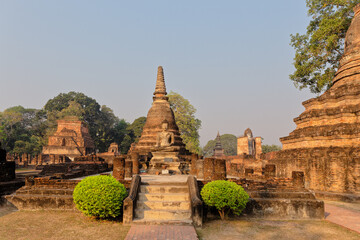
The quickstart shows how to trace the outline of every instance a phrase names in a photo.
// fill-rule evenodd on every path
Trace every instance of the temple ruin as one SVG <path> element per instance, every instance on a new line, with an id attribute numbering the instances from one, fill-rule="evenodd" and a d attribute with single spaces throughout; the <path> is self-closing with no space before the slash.
<path id="1" fill-rule="evenodd" d="M 238 137 L 237 142 L 237 155 L 250 155 L 259 158 L 262 152 L 262 148 L 261 145 L 262 141 L 261 137 L 253 137 L 253 134 L 250 128 L 247 128 L 242 136 Z"/>
<path id="2" fill-rule="evenodd" d="M 69 117 L 57 121 L 57 130 L 53 135 L 49 137 L 47 146 L 44 146 L 43 149 L 42 154 L 49 155 L 50 159 L 50 163 L 59 163 L 67 161 L 68 159 L 72 160 L 76 157 L 80 156 L 84 156 L 94 152 L 95 148 L 94 143 L 89 133 L 88 127 L 81 121 L 76 117 Z"/>
<path id="3" fill-rule="evenodd" d="M 151 156 L 148 172 L 153 174 L 163 172 L 171 171 L 174 172 L 181 173 L 186 166 L 185 161 L 179 156 L 189 154 L 187 151 L 180 135 L 179 129 L 175 121 L 175 117 L 168 101 L 164 77 L 163 69 L 160 65 L 158 68 L 156 84 L 152 105 L 147 115 L 147 119 L 142 132 L 139 142 L 132 147 L 131 152 L 133 154 L 135 153 L 146 157 Z"/>
<path id="4" fill-rule="evenodd" d="M 276 166 L 276 176 L 281 177 L 291 177 L 297 174 L 303 175 L 306 188 L 322 192 L 355 193 L 360 194 L 360 124 L 358 115 L 360 110 L 360 4 L 354 8 L 354 17 L 346 35 L 345 42 L 345 50 L 340 62 L 339 68 L 334 78 L 332 87 L 319 97 L 308 100 L 303 103 L 305 110 L 300 116 L 294 119 L 297 126 L 296 129 L 287 136 L 280 139 L 283 145 L 283 150 L 277 153 L 270 162 Z"/>

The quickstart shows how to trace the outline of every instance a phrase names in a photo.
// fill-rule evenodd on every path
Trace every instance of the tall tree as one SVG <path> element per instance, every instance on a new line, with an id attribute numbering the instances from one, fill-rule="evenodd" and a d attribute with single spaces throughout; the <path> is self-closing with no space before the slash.
<path id="1" fill-rule="evenodd" d="M 200 153 L 201 149 L 200 150 L 199 134 L 199 130 L 201 126 L 201 121 L 195 117 L 196 110 L 194 106 L 190 104 L 190 102 L 179 94 L 171 91 L 168 95 L 171 108 L 174 112 L 176 122 L 179 128 L 182 139 L 185 144 L 187 149 L 191 152 L 196 153 Z"/>
<path id="2" fill-rule="evenodd" d="M 224 150 L 224 154 L 227 156 L 233 156 L 237 154 L 237 148 L 236 150 L 237 142 L 237 138 L 235 135 L 231 134 L 224 134 L 220 136 L 221 143 Z M 216 144 L 216 139 L 212 140 L 209 140 L 205 146 L 204 145 L 203 152 L 204 156 L 207 157 L 213 156 L 213 151 Z"/>
<path id="3" fill-rule="evenodd" d="M 21 106 L 17 106 L 10 108 L 6 109 L 4 112 L 0 113 L 0 139 L 3 143 L 5 149 L 9 152 L 15 152 L 20 154 L 25 153 L 37 154 L 41 151 L 41 147 L 43 143 L 42 139 L 45 134 L 46 130 L 45 118 L 43 111 L 34 109 L 26 109 Z"/>
<path id="4" fill-rule="evenodd" d="M 133 123 L 128 126 L 127 130 L 131 132 L 132 132 L 133 138 L 133 139 L 136 143 L 140 139 L 143 128 L 146 122 L 147 117 L 140 117 L 136 119 L 135 119 Z"/>
<path id="5" fill-rule="evenodd" d="M 314 93 L 319 93 L 331 87 L 332 80 L 338 68 L 339 61 L 344 51 L 344 41 L 346 32 L 350 25 L 353 14 L 352 8 L 360 2 L 360 0 L 306 0 L 306 4 L 308 8 L 308 14 L 311 18 L 306 33 L 302 35 L 298 33 L 291 36 L 291 45 L 295 50 L 294 65 L 295 69 L 294 73 L 290 75 L 290 78 L 299 89 L 308 88 Z"/>

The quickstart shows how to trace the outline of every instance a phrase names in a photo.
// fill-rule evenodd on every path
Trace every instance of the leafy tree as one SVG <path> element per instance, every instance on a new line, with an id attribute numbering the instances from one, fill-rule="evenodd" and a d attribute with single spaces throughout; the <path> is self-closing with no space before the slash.
<path id="1" fill-rule="evenodd" d="M 21 106 L 17 106 L 6 109 L 4 112 L 0 113 L 0 139 L 3 143 L 5 149 L 10 153 L 15 152 L 21 154 L 23 153 L 36 154 L 41 152 L 41 147 L 43 143 L 42 139 L 45 134 L 46 130 L 46 126 L 44 117 L 44 113 L 40 110 L 32 109 L 26 109 Z"/>
<path id="2" fill-rule="evenodd" d="M 275 145 L 262 145 L 262 152 L 265 153 L 279 151 L 282 149 L 281 146 Z"/>
<path id="3" fill-rule="evenodd" d="M 176 122 L 179 128 L 182 139 L 185 144 L 187 149 L 191 152 L 196 153 L 200 153 L 201 149 L 200 150 L 199 134 L 199 130 L 201 126 L 201 121 L 195 117 L 196 110 L 193 105 L 190 104 L 190 102 L 179 94 L 171 91 L 168 95 L 171 108 L 174 112 Z"/>
<path id="4" fill-rule="evenodd" d="M 237 138 L 235 135 L 231 134 L 224 134 L 220 136 L 221 143 L 223 148 L 224 148 L 224 154 L 227 156 L 233 156 L 237 154 Z M 208 142 L 203 149 L 203 153 L 205 157 L 208 157 L 213 156 L 213 150 L 216 144 L 216 138 L 213 140 L 209 140 Z"/>
<path id="5" fill-rule="evenodd" d="M 133 137 L 135 142 L 138 142 L 139 138 L 140 139 L 144 125 L 145 125 L 147 117 L 140 117 L 136 119 L 135 119 L 133 123 L 132 124 L 128 126 L 127 130 L 131 132 L 132 132 Z"/>
<path id="6" fill-rule="evenodd" d="M 296 51 L 294 59 L 295 72 L 290 75 L 290 79 L 294 82 L 295 86 L 301 89 L 309 87 L 312 93 L 319 93 L 331 87 L 331 84 L 338 67 L 339 61 L 344 51 L 344 41 L 346 32 L 350 25 L 353 14 L 352 8 L 360 2 L 360 0 L 306 0 L 306 4 L 308 8 L 308 15 L 312 18 L 307 28 L 306 33 L 302 35 L 298 33 L 291 36 L 291 45 Z"/>
<path id="7" fill-rule="evenodd" d="M 120 145 L 120 152 L 124 154 L 126 154 L 130 148 L 132 143 L 134 142 L 134 138 L 133 138 L 128 134 L 127 136 L 126 134 L 123 140 Z"/>

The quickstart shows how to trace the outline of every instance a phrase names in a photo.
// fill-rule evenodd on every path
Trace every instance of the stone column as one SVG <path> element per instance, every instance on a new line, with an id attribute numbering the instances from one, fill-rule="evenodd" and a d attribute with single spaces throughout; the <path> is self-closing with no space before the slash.
<path id="1" fill-rule="evenodd" d="M 132 174 L 134 174 L 132 175 L 139 174 L 139 154 L 135 152 L 131 154 L 132 166 Z"/>
<path id="2" fill-rule="evenodd" d="M 125 178 L 132 178 L 132 161 L 127 159 L 126 161 L 125 159 Z"/>
<path id="3" fill-rule="evenodd" d="M 113 177 L 117 179 L 118 180 L 123 180 L 125 177 L 125 158 L 123 157 L 115 157 L 113 161 Z"/>

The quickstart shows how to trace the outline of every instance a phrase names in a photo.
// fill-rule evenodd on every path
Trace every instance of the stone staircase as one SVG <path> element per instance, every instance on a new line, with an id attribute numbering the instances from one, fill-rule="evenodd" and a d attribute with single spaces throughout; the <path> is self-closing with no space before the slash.
<path id="1" fill-rule="evenodd" d="M 135 215 L 133 223 L 144 224 L 169 224 L 190 225 L 192 224 L 189 191 L 188 186 L 186 182 L 143 182 L 141 183 L 135 210 Z"/>

